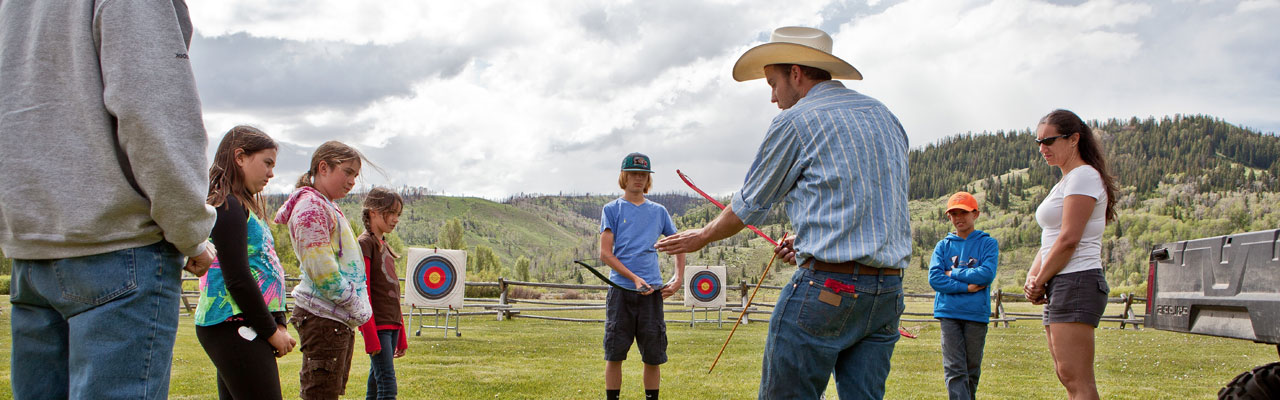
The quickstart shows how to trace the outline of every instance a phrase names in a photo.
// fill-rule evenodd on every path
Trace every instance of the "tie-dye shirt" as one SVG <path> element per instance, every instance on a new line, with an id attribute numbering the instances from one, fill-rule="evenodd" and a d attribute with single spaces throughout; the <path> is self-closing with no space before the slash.
<path id="1" fill-rule="evenodd" d="M 269 312 L 286 312 L 284 294 L 284 273 L 274 247 L 274 240 L 267 222 L 249 210 L 247 220 L 247 258 L 249 270 L 259 289 Z M 220 260 L 216 259 L 207 273 L 200 278 L 200 295 L 194 319 L 197 326 L 208 326 L 223 322 L 229 318 L 242 313 L 241 307 L 234 301 L 227 288 Z"/>
<path id="2" fill-rule="evenodd" d="M 366 287 L 364 267 L 361 251 L 350 224 L 339 208 L 316 189 L 309 187 L 301 187 L 293 192 L 277 213 L 274 222 L 288 224 L 294 252 L 297 256 L 301 273 L 301 281 L 292 292 L 296 306 L 318 316 L 341 322 L 354 329 L 370 319 L 372 314 Z"/>

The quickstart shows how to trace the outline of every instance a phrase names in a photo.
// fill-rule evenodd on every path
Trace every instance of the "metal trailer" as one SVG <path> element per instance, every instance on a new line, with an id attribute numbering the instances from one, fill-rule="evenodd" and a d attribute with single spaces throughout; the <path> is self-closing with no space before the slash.
<path id="1" fill-rule="evenodd" d="M 1161 330 L 1240 339 L 1276 346 L 1280 354 L 1280 229 L 1275 229 L 1168 243 L 1154 247 L 1149 259 L 1147 304 L 1145 326 Z M 1280 363 L 1271 363 L 1241 374 L 1219 393 L 1221 398 L 1280 398 Z"/>

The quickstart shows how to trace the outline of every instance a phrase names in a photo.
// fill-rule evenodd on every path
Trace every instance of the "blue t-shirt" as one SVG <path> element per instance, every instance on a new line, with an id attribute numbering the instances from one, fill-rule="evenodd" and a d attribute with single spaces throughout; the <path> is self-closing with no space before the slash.
<path id="1" fill-rule="evenodd" d="M 659 237 L 672 235 L 676 233 L 674 222 L 665 207 L 658 203 L 647 200 L 638 207 L 621 197 L 603 206 L 600 233 L 610 229 L 614 234 L 613 253 L 622 264 L 647 283 L 655 288 L 663 284 L 657 252 L 654 246 Z M 622 287 L 636 289 L 634 282 L 613 270 L 610 275 L 610 280 Z"/>

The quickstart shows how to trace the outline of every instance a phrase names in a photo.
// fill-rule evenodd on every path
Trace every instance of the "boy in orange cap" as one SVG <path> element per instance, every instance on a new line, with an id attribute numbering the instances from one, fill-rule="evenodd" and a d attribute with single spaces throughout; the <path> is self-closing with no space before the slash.
<path id="1" fill-rule="evenodd" d="M 976 199 L 968 192 L 959 192 L 951 196 L 947 204 L 946 216 L 957 230 L 936 244 L 930 265 L 929 282 L 936 292 L 934 317 L 940 320 L 945 381 L 950 399 L 974 399 L 979 379 L 982 356 L 990 313 L 990 292 L 988 287 L 996 276 L 999 253 L 998 242 L 984 232 L 975 229 L 974 224 L 980 213 Z"/>

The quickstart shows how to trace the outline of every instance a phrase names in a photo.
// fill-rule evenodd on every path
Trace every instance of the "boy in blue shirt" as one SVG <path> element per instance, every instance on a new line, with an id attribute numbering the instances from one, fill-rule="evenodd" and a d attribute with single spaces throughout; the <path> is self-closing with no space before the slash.
<path id="1" fill-rule="evenodd" d="M 610 287 L 607 297 L 607 310 L 604 340 L 606 395 L 608 399 L 618 399 L 622 380 L 621 365 L 626 358 L 633 340 L 637 343 L 644 364 L 643 379 L 647 400 L 657 399 L 660 380 L 660 365 L 667 361 L 666 349 L 667 341 L 662 301 L 681 289 L 685 255 L 676 255 L 676 270 L 671 283 L 664 288 L 655 244 L 660 235 L 668 236 L 676 233 L 674 223 L 665 207 L 658 203 L 646 200 L 644 196 L 652 186 L 651 170 L 648 156 L 638 153 L 631 153 L 624 158 L 618 182 L 624 193 L 622 197 L 605 205 L 602 210 L 600 252 L 600 259 L 612 268 L 609 280 L 622 287 L 638 290 L 633 292 Z M 654 295 L 655 287 L 662 288 L 659 296 Z"/>
<path id="2" fill-rule="evenodd" d="M 974 399 L 979 379 L 982 356 L 990 313 L 990 292 L 988 287 L 996 276 L 999 255 L 998 242 L 973 226 L 980 213 L 976 199 L 968 192 L 958 192 L 949 198 L 946 214 L 956 231 L 937 243 L 932 257 L 929 273 L 930 286 L 936 291 L 934 317 L 940 320 L 945 381 L 950 399 Z"/>

